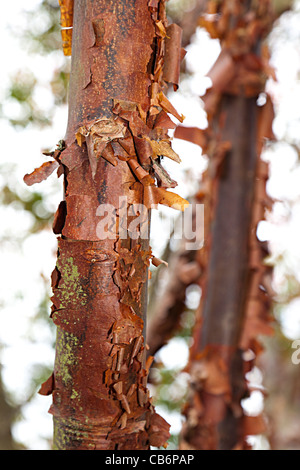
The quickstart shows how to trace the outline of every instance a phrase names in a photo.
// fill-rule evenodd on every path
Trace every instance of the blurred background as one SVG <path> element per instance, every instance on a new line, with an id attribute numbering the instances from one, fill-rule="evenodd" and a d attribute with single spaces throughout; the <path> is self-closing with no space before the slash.
<path id="1" fill-rule="evenodd" d="M 26 187 L 22 177 L 47 160 L 43 153 L 54 149 L 59 140 L 64 138 L 67 122 L 67 91 L 71 58 L 63 56 L 60 33 L 60 17 L 58 0 L 13 0 L 5 3 L 0 20 L 1 59 L 0 78 L 0 131 L 1 141 L 0 164 L 0 308 L 0 449 L 50 450 L 52 437 L 52 417 L 47 413 L 52 399 L 37 394 L 40 384 L 52 373 L 54 358 L 55 329 L 50 318 L 50 276 L 56 262 L 56 239 L 51 227 L 54 213 L 62 197 L 62 183 L 55 174 L 42 184 Z M 259 227 L 259 239 L 269 241 L 271 252 L 270 262 L 275 264 L 273 287 L 276 293 L 273 314 L 276 320 L 276 335 L 270 339 L 263 339 L 266 349 L 251 379 L 259 388 L 244 404 L 249 413 L 264 409 L 269 421 L 270 434 L 253 438 L 254 449 L 300 449 L 300 365 L 292 363 L 293 341 L 300 339 L 300 34 L 300 1 L 274 3 L 290 3 L 291 9 L 281 15 L 268 39 L 272 57 L 271 62 L 276 69 L 277 81 L 269 80 L 267 88 L 275 103 L 276 116 L 273 127 L 277 141 L 266 146 L 262 157 L 270 163 L 270 177 L 267 188 L 269 194 L 275 201 L 273 208 Z M 180 89 L 168 96 L 178 111 L 186 116 L 185 125 L 206 128 L 207 122 L 201 99 L 208 85 L 205 75 L 218 56 L 221 47 L 195 21 L 197 0 L 168 0 L 168 17 L 185 28 L 184 45 L 187 52 L 184 62 Z M 158 410 L 171 425 L 172 438 L 168 449 L 175 449 L 181 425 L 180 408 L 186 396 L 187 378 L 183 370 L 187 361 L 194 310 L 198 307 L 201 292 L 197 286 L 190 286 L 187 293 L 186 308 L 177 334 L 158 352 L 150 386 Z M 172 161 L 166 163 L 166 168 L 178 183 L 177 193 L 188 199 L 196 192 L 208 161 L 198 145 L 174 139 L 173 146 L 183 161 L 180 165 Z M 167 258 L 176 250 L 176 243 L 170 241 L 170 227 L 177 214 L 162 206 L 158 211 L 153 211 L 151 246 L 156 256 Z M 153 273 L 149 302 L 153 305 L 168 275 L 163 267 Z"/>

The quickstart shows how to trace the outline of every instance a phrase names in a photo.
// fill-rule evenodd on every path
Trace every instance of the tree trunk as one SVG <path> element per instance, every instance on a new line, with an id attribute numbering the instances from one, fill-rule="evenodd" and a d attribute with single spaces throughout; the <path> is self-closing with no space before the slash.
<path id="1" fill-rule="evenodd" d="M 206 300 L 203 309 L 203 321 L 201 337 L 201 350 L 208 345 L 220 345 L 236 347 L 239 341 L 239 334 L 243 320 L 243 315 L 248 277 L 248 241 L 252 218 L 252 206 L 254 195 L 255 180 L 257 159 L 256 150 L 256 130 L 257 126 L 256 98 L 249 98 L 229 96 L 223 96 L 222 109 L 226 115 L 221 141 L 230 141 L 232 146 L 223 163 L 222 174 L 218 182 L 218 199 L 211 228 L 211 245 L 210 258 L 207 275 L 209 279 L 205 294 Z M 241 311 L 241 316 L 235 313 Z"/>
<path id="2" fill-rule="evenodd" d="M 189 431 L 188 439 L 191 445 L 198 449 L 232 449 L 240 442 L 242 413 L 238 412 L 241 400 L 245 395 L 242 352 L 239 347 L 240 336 L 244 321 L 249 272 L 248 263 L 249 252 L 248 247 L 249 235 L 252 219 L 252 205 L 254 194 L 257 158 L 256 151 L 256 99 L 225 96 L 221 108 L 227 112 L 221 137 L 221 141 L 231 141 L 232 147 L 223 161 L 222 173 L 217 184 L 217 201 L 210 230 L 210 252 L 203 292 L 201 320 L 201 327 L 196 333 L 190 359 L 190 371 L 192 383 L 197 384 L 202 377 L 201 367 L 205 368 L 218 392 L 216 392 L 208 386 L 201 393 L 201 398 L 204 402 L 205 415 L 198 425 Z M 202 364 L 200 358 L 204 358 Z M 228 394 L 232 395 L 230 400 Z"/>
<path id="3" fill-rule="evenodd" d="M 220 2 L 209 2 L 209 12 L 214 16 L 202 18 L 201 22 L 214 38 L 218 37 L 223 47 L 220 56 L 208 75 L 212 81 L 212 87 L 207 93 L 204 100 L 209 119 L 209 127 L 204 136 L 210 136 L 205 144 L 210 160 L 204 180 L 204 196 L 206 216 L 204 253 L 197 258 L 204 274 L 199 282 L 202 288 L 202 296 L 194 331 L 189 363 L 187 369 L 190 375 L 189 397 L 184 409 L 186 420 L 182 430 L 180 449 L 224 450 L 248 448 L 246 436 L 266 431 L 263 416 L 247 417 L 242 407 L 242 399 L 250 395 L 244 375 L 253 367 L 255 357 L 262 351 L 257 339 L 259 334 L 269 334 L 273 331 L 269 324 L 270 293 L 268 287 L 269 267 L 263 266 L 264 250 L 256 236 L 257 223 L 264 218 L 265 208 L 268 204 L 265 187 L 268 172 L 265 163 L 259 160 L 264 138 L 273 137 L 270 131 L 273 114 L 269 97 L 261 110 L 257 104 L 258 93 L 263 92 L 267 67 L 261 59 L 262 53 L 261 42 L 270 29 L 273 19 L 268 0 L 255 5 L 248 1 Z M 250 351 L 250 360 L 246 359 Z"/>
<path id="4" fill-rule="evenodd" d="M 146 317 L 148 266 L 153 257 L 149 244 L 149 209 L 160 203 L 183 210 L 186 202 L 166 189 L 174 185 L 162 184 L 166 175 L 159 163 L 159 156 L 163 155 L 180 161 L 171 148 L 166 129 L 174 126 L 167 112 L 182 120 L 162 92 L 166 82 L 171 83 L 177 88 L 180 62 L 180 31 L 174 24 L 167 27 L 164 1 L 152 0 L 74 0 L 74 13 L 68 1 L 69 17 L 63 9 L 64 18 L 73 17 L 72 66 L 69 97 L 69 118 L 65 141 L 53 155 L 59 166 L 58 172 L 64 176 L 65 199 L 58 208 L 53 227 L 54 233 L 59 234 L 57 264 L 52 276 L 53 296 L 52 318 L 57 327 L 56 355 L 54 373 L 42 387 L 41 394 L 53 394 L 53 403 L 50 410 L 54 417 L 54 448 L 59 450 L 90 449 L 149 449 L 150 445 L 159 447 L 165 445 L 169 435 L 169 425 L 155 413 L 147 387 L 147 377 L 152 357 L 146 359 L 145 329 Z M 71 25 L 67 20 L 62 20 L 63 27 Z M 68 36 L 64 45 L 68 53 Z"/>

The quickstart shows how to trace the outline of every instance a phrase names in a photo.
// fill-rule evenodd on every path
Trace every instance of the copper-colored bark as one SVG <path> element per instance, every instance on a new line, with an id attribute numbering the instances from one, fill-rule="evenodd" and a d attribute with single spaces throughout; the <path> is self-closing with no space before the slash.
<path id="1" fill-rule="evenodd" d="M 246 438 L 249 434 L 263 433 L 266 429 L 264 420 L 261 416 L 248 418 L 242 409 L 241 400 L 249 394 L 245 374 L 254 364 L 253 359 L 262 351 L 257 336 L 272 333 L 268 311 L 272 294 L 268 288 L 267 278 L 271 270 L 262 263 L 266 253 L 256 236 L 257 223 L 264 218 L 264 212 L 269 203 L 265 190 L 268 169 L 259 158 L 264 138 L 271 138 L 270 127 L 269 99 L 261 112 L 257 104 L 257 97 L 264 89 L 267 65 L 262 59 L 261 42 L 271 27 L 273 18 L 268 0 L 255 5 L 245 1 L 221 2 L 208 2 L 209 15 L 200 20 L 213 37 L 221 39 L 222 52 L 209 73 L 213 84 L 204 99 L 209 121 L 207 152 L 210 157 L 210 163 L 200 193 L 204 199 L 206 215 L 205 248 L 198 258 L 203 274 L 199 281 L 203 292 L 193 336 L 194 340 L 187 369 L 190 375 L 189 398 L 184 408 L 186 419 L 182 432 L 180 445 L 181 449 L 204 449 L 211 450 L 248 449 Z M 252 361 L 248 360 L 244 354 L 251 351 Z M 262 112 L 268 121 L 263 123 L 261 116 Z"/>
<path id="2" fill-rule="evenodd" d="M 225 157 L 218 183 L 218 202 L 215 207 L 213 223 L 211 227 L 211 242 L 210 259 L 207 274 L 209 281 L 206 288 L 203 312 L 203 322 L 201 348 L 211 344 L 225 345 L 236 347 L 239 340 L 239 334 L 243 318 L 235 316 L 237 311 L 242 312 L 244 304 L 248 273 L 248 236 L 251 224 L 256 164 L 257 157 L 255 149 L 256 135 L 256 98 L 233 97 L 225 96 L 222 101 L 222 110 L 226 115 L 223 129 L 221 133 L 221 140 L 231 142 L 232 147 Z"/>
<path id="3" fill-rule="evenodd" d="M 144 217 L 139 226 L 131 225 L 137 210 L 131 204 L 144 204 L 147 212 L 153 205 L 164 204 L 184 211 L 187 202 L 167 189 L 175 185 L 160 164 L 158 159 L 161 155 L 180 161 L 178 156 L 172 151 L 167 131 L 174 125 L 167 115 L 168 111 L 182 121 L 180 116 L 163 93 L 165 79 L 177 86 L 178 78 L 177 69 L 181 54 L 177 32 L 175 48 L 171 48 L 172 57 L 168 59 L 165 43 L 167 23 L 164 0 L 77 0 L 60 4 L 73 14 L 72 66 L 69 95 L 69 116 L 65 142 L 52 156 L 59 165 L 58 174 L 64 176 L 65 196 L 56 213 L 53 229 L 59 235 L 57 264 L 52 276 L 53 297 L 52 318 L 57 327 L 56 361 L 53 374 L 40 390 L 43 395 L 52 393 L 53 401 L 50 411 L 54 417 L 54 445 L 56 449 L 149 449 L 150 445 L 159 447 L 166 444 L 169 434 L 169 426 L 154 410 L 147 388 L 147 377 L 152 357 L 146 360 L 144 335 L 146 316 L 148 267 L 153 258 L 147 235 L 149 231 L 148 220 Z M 103 237 L 99 224 L 105 214 L 101 211 L 104 204 L 109 204 L 114 210 L 107 215 L 105 230 L 107 237 Z M 34 172 L 38 180 L 45 178 L 44 169 Z M 167 77 L 164 77 L 164 57 L 169 65 Z M 62 8 L 62 19 L 68 14 Z"/>

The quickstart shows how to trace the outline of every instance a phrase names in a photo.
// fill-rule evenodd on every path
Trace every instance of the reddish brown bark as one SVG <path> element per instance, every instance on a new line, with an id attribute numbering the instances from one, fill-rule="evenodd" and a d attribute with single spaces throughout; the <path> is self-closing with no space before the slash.
<path id="1" fill-rule="evenodd" d="M 163 204 L 183 210 L 186 202 L 176 194 L 166 190 L 175 184 L 159 164 L 159 156 L 163 156 L 181 161 L 172 149 L 167 132 L 174 125 L 167 112 L 183 120 L 162 92 L 166 82 L 178 86 L 178 65 L 181 55 L 179 32 L 177 27 L 167 25 L 164 0 L 74 0 L 74 12 L 72 2 L 61 2 L 73 16 L 72 66 L 69 96 L 69 120 L 64 144 L 52 155 L 59 164 L 58 174 L 64 176 L 65 200 L 60 204 L 54 220 L 54 233 L 59 234 L 57 264 L 52 276 L 53 297 L 52 318 L 57 327 L 56 355 L 54 373 L 42 387 L 41 394 L 53 394 L 53 403 L 50 410 L 54 417 L 54 448 L 59 449 L 149 449 L 150 445 L 159 447 L 166 444 L 169 434 L 169 426 L 154 410 L 147 387 L 147 377 L 152 358 L 146 359 L 144 333 L 146 322 L 147 284 L 149 262 L 154 258 L 148 241 L 149 223 L 146 216 L 152 205 Z M 114 209 L 108 215 L 105 226 L 106 237 L 99 233 L 100 211 L 104 204 L 108 204 Z M 143 204 L 147 209 L 139 225 L 130 225 L 140 209 L 132 204 Z M 44 168 L 28 176 L 29 182 L 46 178 Z M 172 45 L 167 53 L 165 41 L 167 36 Z"/>
<path id="2" fill-rule="evenodd" d="M 247 449 L 246 437 L 250 434 L 263 433 L 266 429 L 263 417 L 247 417 L 242 409 L 241 400 L 249 394 L 245 374 L 253 365 L 253 359 L 262 351 L 257 339 L 259 334 L 270 334 L 272 330 L 268 313 L 270 305 L 270 293 L 266 287 L 270 269 L 263 265 L 264 250 L 256 236 L 257 223 L 264 218 L 264 211 L 269 202 L 264 189 L 268 172 L 264 163 L 259 160 L 263 139 L 272 137 L 262 122 L 270 124 L 269 101 L 261 111 L 257 105 L 257 97 L 264 87 L 268 65 L 263 59 L 261 41 L 269 31 L 273 18 L 268 1 L 253 5 L 248 2 L 208 2 L 210 16 L 205 16 L 201 23 L 205 26 L 212 36 L 221 39 L 222 52 L 209 73 L 213 84 L 204 99 L 209 118 L 208 141 L 205 145 L 210 159 L 209 167 L 204 177 L 204 196 L 206 215 L 206 236 L 205 249 L 197 258 L 204 274 L 199 281 L 203 292 L 193 336 L 193 344 L 187 369 L 191 380 L 188 400 L 184 409 L 186 419 L 181 436 L 180 448 L 185 449 L 203 449 L 212 450 Z M 244 353 L 251 351 L 252 361 L 248 361 Z M 264 120 L 259 118 L 264 112 Z"/>
<path id="3" fill-rule="evenodd" d="M 191 351 L 190 370 L 193 387 L 198 387 L 207 374 L 207 382 L 200 394 L 204 413 L 200 422 L 185 439 L 195 448 L 232 449 L 239 443 L 240 439 L 238 422 L 243 415 L 240 408 L 240 403 L 245 394 L 242 353 L 239 349 L 239 339 L 244 320 L 245 305 L 249 272 L 248 265 L 248 241 L 252 215 L 256 162 L 255 142 L 256 134 L 256 100 L 239 97 L 227 97 L 223 100 L 222 109 L 226 111 L 226 117 L 220 140 L 232 142 L 232 148 L 226 155 L 216 189 L 218 201 L 214 210 L 214 219 L 210 228 L 210 250 L 203 295 L 201 318 L 201 329 L 195 331 L 195 344 Z M 199 412 L 195 403 L 191 406 Z M 186 409 L 187 417 L 191 413 Z"/>

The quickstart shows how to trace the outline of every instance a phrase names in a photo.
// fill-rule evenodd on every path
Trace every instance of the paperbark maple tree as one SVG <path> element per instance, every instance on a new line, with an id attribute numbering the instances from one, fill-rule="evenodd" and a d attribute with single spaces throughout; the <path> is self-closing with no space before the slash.
<path id="1" fill-rule="evenodd" d="M 53 302 L 51 317 L 57 326 L 56 360 L 53 374 L 41 387 L 40 394 L 52 394 L 53 402 L 50 411 L 54 417 L 54 448 L 59 449 L 149 449 L 150 445 L 159 447 L 165 445 L 169 436 L 169 425 L 155 412 L 147 387 L 147 377 L 152 358 L 146 359 L 145 335 L 148 268 L 151 261 L 156 265 L 161 262 L 153 256 L 149 244 L 149 224 L 146 212 L 138 224 L 130 224 L 143 205 L 147 211 L 161 203 L 184 211 L 187 201 L 167 190 L 176 185 L 160 164 L 160 157 L 165 156 L 179 162 L 179 158 L 171 147 L 167 130 L 175 126 L 168 113 L 183 121 L 162 91 L 168 83 L 177 89 L 182 52 L 180 44 L 181 30 L 175 24 L 167 25 L 164 0 L 61 0 L 62 32 L 64 53 L 72 56 L 69 98 L 69 117 L 66 135 L 52 155 L 53 159 L 25 177 L 25 182 L 30 185 L 43 180 L 56 170 L 64 179 L 65 198 L 60 204 L 54 219 L 53 230 L 59 236 L 57 265 L 52 274 Z M 105 216 L 105 237 L 99 228 L 100 216 Z M 101 211 L 104 206 L 109 215 Z"/>
<path id="2" fill-rule="evenodd" d="M 262 416 L 252 417 L 246 416 L 240 401 L 249 394 L 245 373 L 251 369 L 262 348 L 258 340 L 259 334 L 272 334 L 269 312 L 272 293 L 269 280 L 271 269 L 262 262 L 267 252 L 265 245 L 259 242 L 256 235 L 257 224 L 263 219 L 265 210 L 271 204 L 265 189 L 268 172 L 267 165 L 259 159 L 265 138 L 273 138 L 272 129 L 273 109 L 270 97 L 266 95 L 264 107 L 258 106 L 257 99 L 264 90 L 266 79 L 273 71 L 268 62 L 268 56 L 263 41 L 273 24 L 274 16 L 270 0 L 260 2 L 238 1 L 208 2 L 208 14 L 201 18 L 200 24 L 205 27 L 212 37 L 220 39 L 222 51 L 218 59 L 208 74 L 212 81 L 212 86 L 203 98 L 210 123 L 207 130 L 177 128 L 175 136 L 199 143 L 209 158 L 209 165 L 203 179 L 203 185 L 196 197 L 205 204 L 205 246 L 196 257 L 202 272 L 199 282 L 202 289 L 202 297 L 193 334 L 193 344 L 187 369 L 190 375 L 189 397 L 184 410 L 186 419 L 181 435 L 180 449 L 247 449 L 247 436 L 264 432 L 266 427 Z"/>
<path id="3" fill-rule="evenodd" d="M 186 309 L 185 301 L 187 288 L 197 281 L 201 275 L 203 253 L 196 254 L 194 250 L 185 249 L 184 244 L 174 252 L 167 251 L 170 268 L 164 280 L 164 289 L 158 296 L 154 293 L 150 309 L 152 313 L 148 326 L 149 337 L 148 341 L 151 354 L 155 354 L 178 330 L 182 315 Z M 190 43 L 191 37 L 199 25 L 203 25 L 203 17 L 212 10 L 213 1 L 206 12 L 208 0 L 200 0 L 192 10 L 187 11 L 181 10 L 175 14 L 171 9 L 168 14 L 174 14 L 174 19 L 183 29 L 183 45 L 185 46 Z M 209 152 L 208 140 L 211 136 L 210 131 L 204 131 L 195 127 L 188 127 L 177 126 L 174 136 L 179 139 L 187 140 L 201 147 L 205 153 Z M 270 116 L 265 120 L 265 113 L 260 113 L 260 134 L 259 138 L 260 142 L 265 132 L 267 138 L 274 138 L 271 128 Z M 287 0 L 271 1 L 276 18 L 291 9 L 292 2 Z M 203 203 L 203 188 L 197 194 L 192 196 L 193 204 Z M 222 67 L 214 70 L 214 79 L 223 82 Z M 266 108 L 272 117 L 273 110 L 269 96 Z M 202 185 L 208 191 L 209 182 L 207 177 Z M 204 99 L 209 101 L 209 96 L 213 95 L 209 92 Z M 225 82 L 230 78 L 226 77 Z"/>

